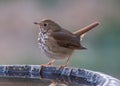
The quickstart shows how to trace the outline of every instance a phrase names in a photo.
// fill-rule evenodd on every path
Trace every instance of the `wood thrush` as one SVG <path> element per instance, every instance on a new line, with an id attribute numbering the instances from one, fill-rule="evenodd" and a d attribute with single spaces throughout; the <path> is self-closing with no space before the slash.
<path id="1" fill-rule="evenodd" d="M 96 22 L 95 22 L 77 31 L 72 33 L 69 31 L 65 29 L 64 29 L 56 23 L 54 21 L 47 19 L 40 22 L 41 23 L 34 22 L 34 24 L 39 25 L 40 30 L 38 38 L 39 45 L 41 49 L 45 55 L 52 59 L 47 65 L 52 65 L 53 62 L 57 59 L 62 59 L 67 58 L 67 60 L 65 64 L 61 66 L 63 66 L 63 67 L 68 65 L 69 59 L 74 50 L 79 49 L 77 50 L 81 50 L 86 49 L 86 48 L 82 46 L 80 42 L 81 42 L 82 36 L 87 32 L 95 27 L 100 23 Z"/>

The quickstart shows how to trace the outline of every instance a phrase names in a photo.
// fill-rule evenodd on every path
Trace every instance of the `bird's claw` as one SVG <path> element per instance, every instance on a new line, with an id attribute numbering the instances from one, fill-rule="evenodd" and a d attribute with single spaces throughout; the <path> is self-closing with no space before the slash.
<path id="1" fill-rule="evenodd" d="M 41 66 L 52 66 L 55 60 L 54 59 L 50 61 L 46 64 L 41 64 Z"/>
<path id="2" fill-rule="evenodd" d="M 52 63 L 49 63 L 45 64 L 41 64 L 41 66 L 52 66 L 54 64 Z"/>
<path id="3" fill-rule="evenodd" d="M 68 65 L 62 65 L 58 67 L 60 68 L 58 69 L 62 69 Z"/>

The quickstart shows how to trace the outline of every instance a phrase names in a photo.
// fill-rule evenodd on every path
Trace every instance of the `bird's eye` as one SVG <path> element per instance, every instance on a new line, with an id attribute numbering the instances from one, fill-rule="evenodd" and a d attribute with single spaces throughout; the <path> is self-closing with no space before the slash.
<path id="1" fill-rule="evenodd" d="M 46 23 L 44 23 L 44 27 L 45 27 L 49 24 Z"/>

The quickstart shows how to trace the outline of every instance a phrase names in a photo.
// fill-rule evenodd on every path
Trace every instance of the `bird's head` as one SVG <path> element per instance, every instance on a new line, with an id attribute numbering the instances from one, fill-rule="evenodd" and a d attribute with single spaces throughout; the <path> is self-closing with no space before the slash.
<path id="1" fill-rule="evenodd" d="M 49 19 L 45 19 L 47 20 L 42 20 L 40 23 L 34 22 L 34 24 L 39 25 L 41 31 L 42 30 L 44 32 L 48 32 L 48 31 L 52 32 L 57 31 L 61 28 L 58 24 L 53 21 Z"/>

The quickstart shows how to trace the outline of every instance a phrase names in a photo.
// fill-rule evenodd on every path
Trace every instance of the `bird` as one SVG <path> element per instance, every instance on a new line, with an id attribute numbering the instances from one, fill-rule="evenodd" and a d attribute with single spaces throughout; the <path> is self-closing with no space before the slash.
<path id="1" fill-rule="evenodd" d="M 45 19 L 41 21 L 39 22 L 41 23 L 35 22 L 34 23 L 34 24 L 38 25 L 39 29 L 40 33 L 39 31 L 38 39 L 38 43 L 41 50 L 47 57 L 51 59 L 47 64 L 42 64 L 45 65 L 54 65 L 52 64 L 56 61 L 55 60 L 65 59 L 66 57 L 66 61 L 65 64 L 60 66 L 61 68 L 64 67 L 68 66 L 69 61 L 70 57 L 74 51 L 75 50 L 83 50 L 87 49 L 85 47 L 81 45 L 81 41 L 86 32 L 87 32 L 92 29 L 98 25 L 99 25 L 99 21 L 98 23 L 97 21 L 85 27 L 74 32 L 71 32 L 66 29 L 62 28 L 59 24 L 50 19 Z"/>

